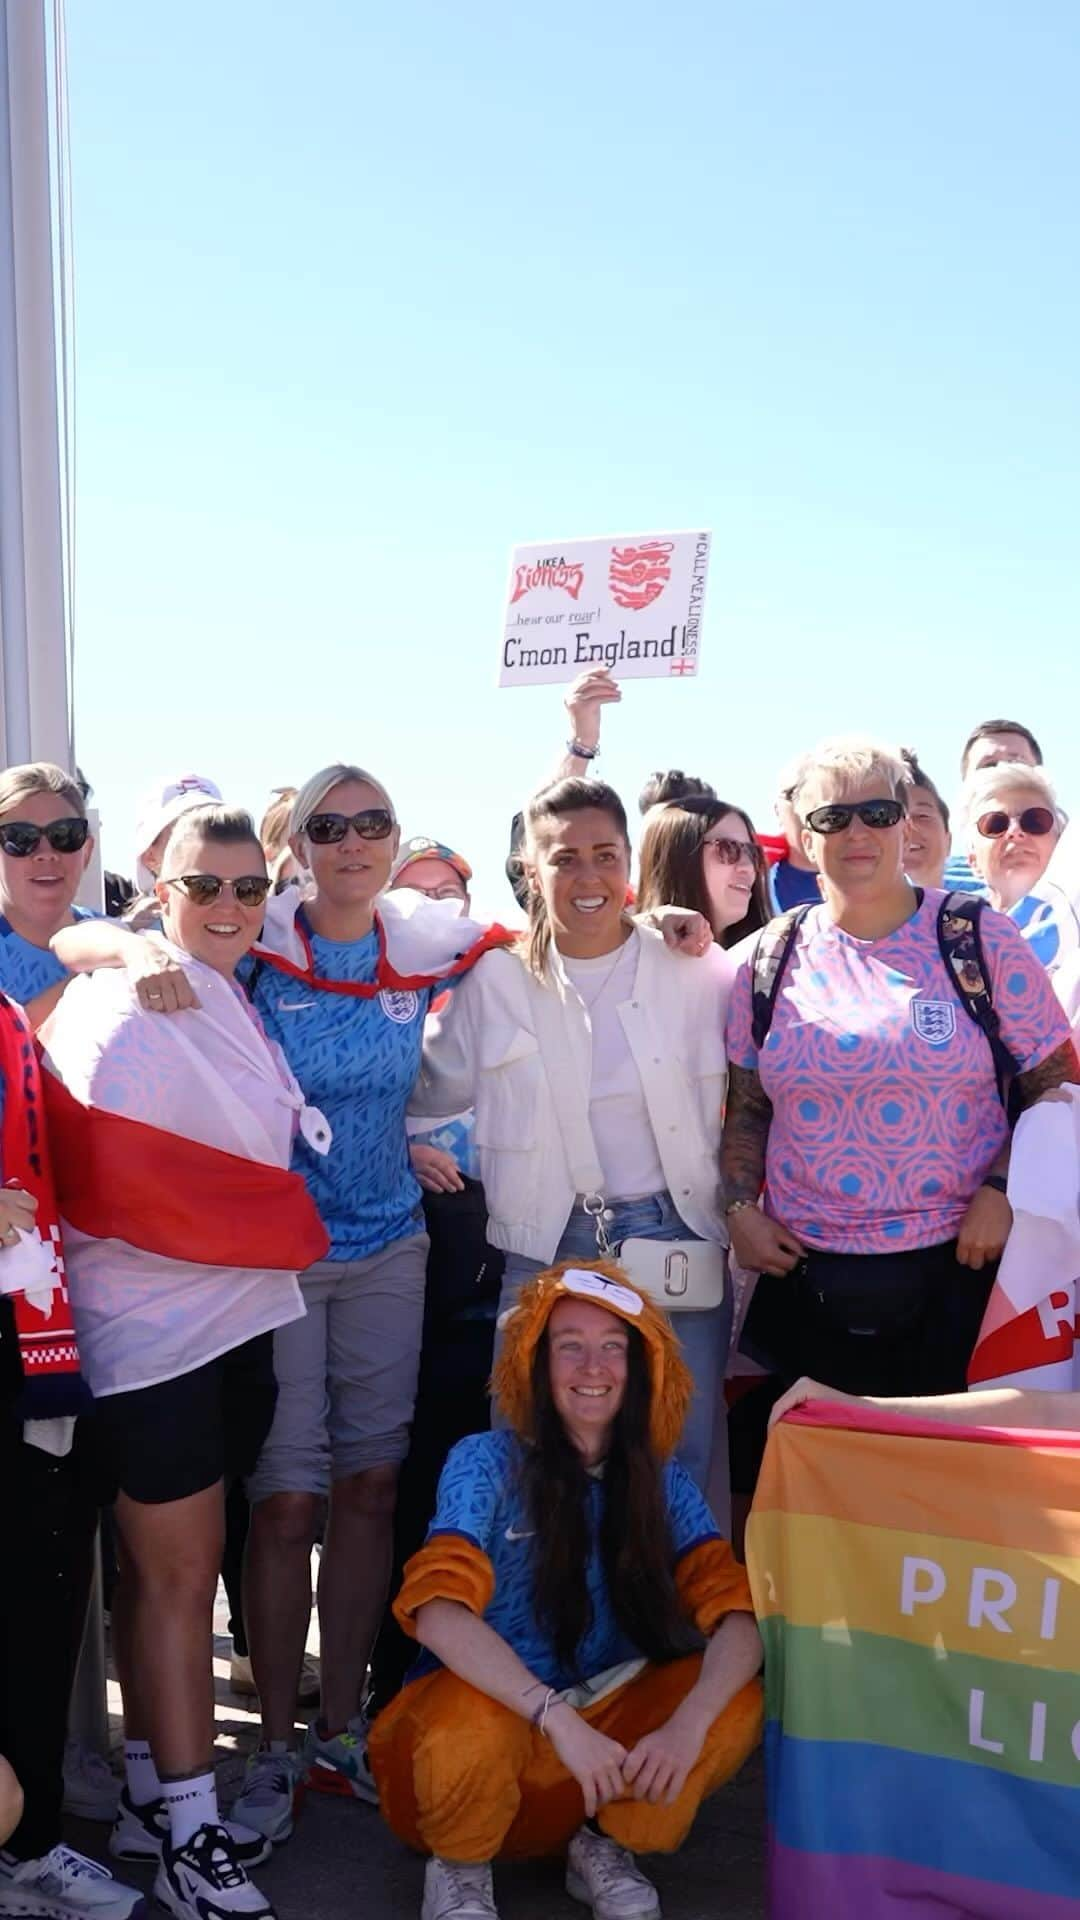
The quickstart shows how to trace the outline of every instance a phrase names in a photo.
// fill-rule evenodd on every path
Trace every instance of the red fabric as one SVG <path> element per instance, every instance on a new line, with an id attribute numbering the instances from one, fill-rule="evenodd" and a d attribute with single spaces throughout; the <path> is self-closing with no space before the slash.
<path id="1" fill-rule="evenodd" d="M 772 835 L 759 833 L 754 836 L 765 855 L 767 866 L 771 868 L 788 857 L 790 851 L 788 841 L 784 835 Z"/>
<path id="2" fill-rule="evenodd" d="M 1077 1450 L 1077 1433 L 1062 1429 L 1004 1428 L 978 1423 L 978 1409 L 974 1408 L 971 1426 L 865 1405 L 852 1406 L 830 1401 L 808 1401 L 784 1415 L 784 1421 L 802 1425 L 946 1440 L 950 1439 L 1029 1448 L 1033 1446 Z"/>
<path id="3" fill-rule="evenodd" d="M 260 945 L 253 950 L 257 959 L 314 989 L 365 999 L 373 998 L 384 991 L 416 991 L 442 984 L 471 969 L 486 952 L 512 944 L 518 936 L 497 923 L 489 927 L 478 941 L 451 965 L 439 973 L 404 975 L 397 972 L 388 959 L 384 925 L 376 913 L 375 926 L 378 938 L 378 956 L 375 981 L 368 983 L 329 980 L 316 973 L 310 937 L 298 915 L 296 930 L 306 959 L 303 965 L 292 962 L 279 953 Z"/>
<path id="4" fill-rule="evenodd" d="M 997 1327 L 978 1342 L 968 1368 L 968 1385 L 972 1388 L 1038 1367 L 1072 1361 L 1080 1331 L 1075 1313 L 1069 1318 L 1071 1307 L 1069 1293 L 1060 1290 L 1049 1293 L 1046 1305 L 1054 1319 L 1055 1331 L 1048 1336 L 1040 1308 L 1034 1307 Z"/>
<path id="5" fill-rule="evenodd" d="M 0 1162 L 4 1182 L 22 1187 L 38 1201 L 35 1224 L 45 1245 L 52 1244 L 58 1274 L 64 1276 L 59 1213 L 52 1171 L 41 1075 L 33 1036 L 22 1011 L 0 993 L 0 1077 L 3 1089 L 3 1120 L 0 1135 Z M 86 1398 L 67 1288 L 56 1287 L 48 1314 L 41 1312 L 21 1292 L 11 1295 L 21 1362 L 29 1396 L 23 1409 L 25 1417 L 76 1411 Z M 47 1382 L 55 1389 L 38 1409 L 34 1403 L 34 1385 Z M 63 1395 L 65 1381 L 72 1393 Z"/>
<path id="6" fill-rule="evenodd" d="M 117 1238 L 153 1254 L 197 1265 L 299 1271 L 326 1256 L 331 1243 L 300 1175 L 216 1149 L 135 1120 L 81 1105 L 52 1073 L 42 1075 L 50 1130 L 58 1167 L 57 1191 L 62 1215 L 77 1229 L 95 1238 Z"/>

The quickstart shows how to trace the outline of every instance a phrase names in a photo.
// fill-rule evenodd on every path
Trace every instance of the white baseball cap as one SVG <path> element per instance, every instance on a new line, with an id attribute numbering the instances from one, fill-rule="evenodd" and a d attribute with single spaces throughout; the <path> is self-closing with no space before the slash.
<path id="1" fill-rule="evenodd" d="M 184 813 L 196 807 L 209 803 L 222 803 L 223 796 L 217 784 L 203 775 L 185 774 L 167 781 L 160 781 L 141 797 L 136 816 L 136 844 L 135 881 L 139 892 L 149 892 L 155 884 L 155 876 L 145 863 L 145 856 L 161 833 Z"/>

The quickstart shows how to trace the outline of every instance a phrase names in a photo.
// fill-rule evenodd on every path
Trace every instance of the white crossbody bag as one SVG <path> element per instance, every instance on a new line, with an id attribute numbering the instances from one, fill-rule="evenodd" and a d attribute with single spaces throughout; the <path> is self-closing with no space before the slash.
<path id="1" fill-rule="evenodd" d="M 715 1242 L 693 1239 L 663 1241 L 634 1236 L 612 1246 L 605 1228 L 613 1217 L 603 1194 L 603 1178 L 588 1118 L 588 1093 L 576 1071 L 564 1078 L 546 1072 L 546 1061 L 568 1054 L 559 990 L 549 987 L 538 988 L 533 997 L 536 1030 L 562 1141 L 574 1185 L 595 1228 L 598 1257 L 616 1259 L 634 1283 L 668 1312 L 709 1310 L 722 1305 L 727 1282 L 727 1251 Z M 546 1035 L 551 1046 L 543 1047 Z"/>

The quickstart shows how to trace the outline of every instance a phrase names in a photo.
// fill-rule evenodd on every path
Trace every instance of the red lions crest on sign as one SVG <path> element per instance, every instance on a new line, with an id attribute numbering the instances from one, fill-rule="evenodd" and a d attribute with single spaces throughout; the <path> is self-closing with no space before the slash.
<path id="1" fill-rule="evenodd" d="M 612 548 L 609 572 L 609 587 L 615 604 L 625 609 L 640 610 L 652 604 L 659 598 L 671 577 L 670 557 L 675 547 L 673 542 L 651 541 L 635 547 Z"/>

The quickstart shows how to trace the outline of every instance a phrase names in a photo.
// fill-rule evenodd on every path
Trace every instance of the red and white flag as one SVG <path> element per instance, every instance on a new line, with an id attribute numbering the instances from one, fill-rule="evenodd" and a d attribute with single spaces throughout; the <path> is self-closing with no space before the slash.
<path id="1" fill-rule="evenodd" d="M 195 982 L 201 1011 L 176 1015 L 149 1014 L 139 1006 L 123 971 L 103 970 L 72 982 L 43 1030 L 43 1084 L 63 1221 L 94 1240 L 111 1239 L 170 1260 L 199 1266 L 297 1272 L 326 1255 L 329 1240 L 301 1177 L 287 1170 L 297 1124 L 316 1147 L 330 1145 L 326 1122 L 305 1104 L 299 1087 L 234 984 L 177 952 Z"/>
<path id="2" fill-rule="evenodd" d="M 1008 1183 L 1013 1223 L 969 1368 L 969 1387 L 1009 1386 L 1068 1391 L 1080 1384 L 1080 1344 L 1077 1337 L 1080 1296 L 1080 1088 L 1070 1085 L 1055 1090 L 1021 1115 L 1014 1132 Z"/>

